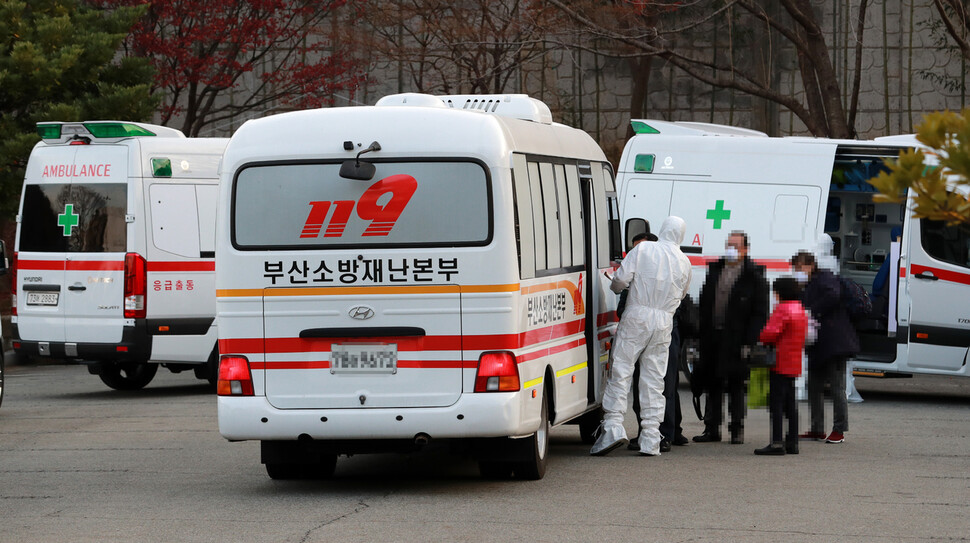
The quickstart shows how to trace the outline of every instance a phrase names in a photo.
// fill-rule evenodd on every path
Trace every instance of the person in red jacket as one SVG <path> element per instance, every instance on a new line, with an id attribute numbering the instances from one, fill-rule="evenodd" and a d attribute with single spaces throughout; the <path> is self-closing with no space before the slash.
<path id="1" fill-rule="evenodd" d="M 771 370 L 769 382 L 769 404 L 771 423 L 771 445 L 755 450 L 757 455 L 775 455 L 798 454 L 798 416 L 795 392 L 795 379 L 801 374 L 802 356 L 808 323 L 808 318 L 800 300 L 801 290 L 797 281 L 790 277 L 781 277 L 774 281 L 772 288 L 776 301 L 776 305 L 760 335 L 760 341 L 766 345 L 774 345 L 776 353 L 775 363 Z M 782 442 L 783 416 L 788 418 L 788 432 Z"/>

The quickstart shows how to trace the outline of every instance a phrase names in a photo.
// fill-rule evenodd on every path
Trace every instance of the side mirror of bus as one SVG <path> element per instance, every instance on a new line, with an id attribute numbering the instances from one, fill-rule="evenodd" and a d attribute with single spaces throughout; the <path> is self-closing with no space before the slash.
<path id="1" fill-rule="evenodd" d="M 625 228 L 625 248 L 628 253 L 632 249 L 633 245 L 632 241 L 635 236 L 642 234 L 647 234 L 650 232 L 649 223 L 647 220 L 640 218 L 631 218 L 626 221 Z"/>
<path id="2" fill-rule="evenodd" d="M 372 163 L 366 162 L 361 162 L 357 160 L 345 160 L 341 165 L 339 172 L 340 177 L 348 179 L 359 180 L 372 180 L 376 173 L 376 168 Z"/>

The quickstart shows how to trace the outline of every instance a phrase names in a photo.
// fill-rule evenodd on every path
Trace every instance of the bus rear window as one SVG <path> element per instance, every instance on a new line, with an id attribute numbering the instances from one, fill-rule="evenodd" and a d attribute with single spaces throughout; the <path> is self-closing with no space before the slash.
<path id="1" fill-rule="evenodd" d="M 488 174 L 480 163 L 468 161 L 378 162 L 376 175 L 369 181 L 352 180 L 339 177 L 340 163 L 256 165 L 244 168 L 236 176 L 232 201 L 232 240 L 237 248 L 261 249 L 276 248 L 310 248 L 479 245 L 487 243 L 491 236 L 490 214 L 491 210 Z"/>
<path id="2" fill-rule="evenodd" d="M 126 252 L 126 233 L 127 185 L 122 183 L 90 183 L 86 184 L 25 184 L 19 245 L 21 251 L 32 252 Z"/>

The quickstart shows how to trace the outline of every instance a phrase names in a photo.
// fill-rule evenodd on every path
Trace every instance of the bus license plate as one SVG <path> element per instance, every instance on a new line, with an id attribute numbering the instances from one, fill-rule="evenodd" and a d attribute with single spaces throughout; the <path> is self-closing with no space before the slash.
<path id="1" fill-rule="evenodd" d="M 331 373 L 397 373 L 397 344 L 333 344 L 331 350 L 331 358 L 330 369 Z"/>
<path id="2" fill-rule="evenodd" d="M 58 303 L 59 293 L 55 292 L 27 292 L 26 305 L 37 305 L 56 306 Z"/>

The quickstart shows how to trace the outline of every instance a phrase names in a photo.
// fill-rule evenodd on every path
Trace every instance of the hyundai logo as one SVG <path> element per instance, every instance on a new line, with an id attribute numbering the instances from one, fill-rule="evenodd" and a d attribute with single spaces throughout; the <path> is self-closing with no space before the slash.
<path id="1" fill-rule="evenodd" d="M 375 312 L 373 308 L 363 305 L 351 307 L 347 314 L 352 318 L 359 320 L 365 320 L 370 318 L 374 316 Z"/>

